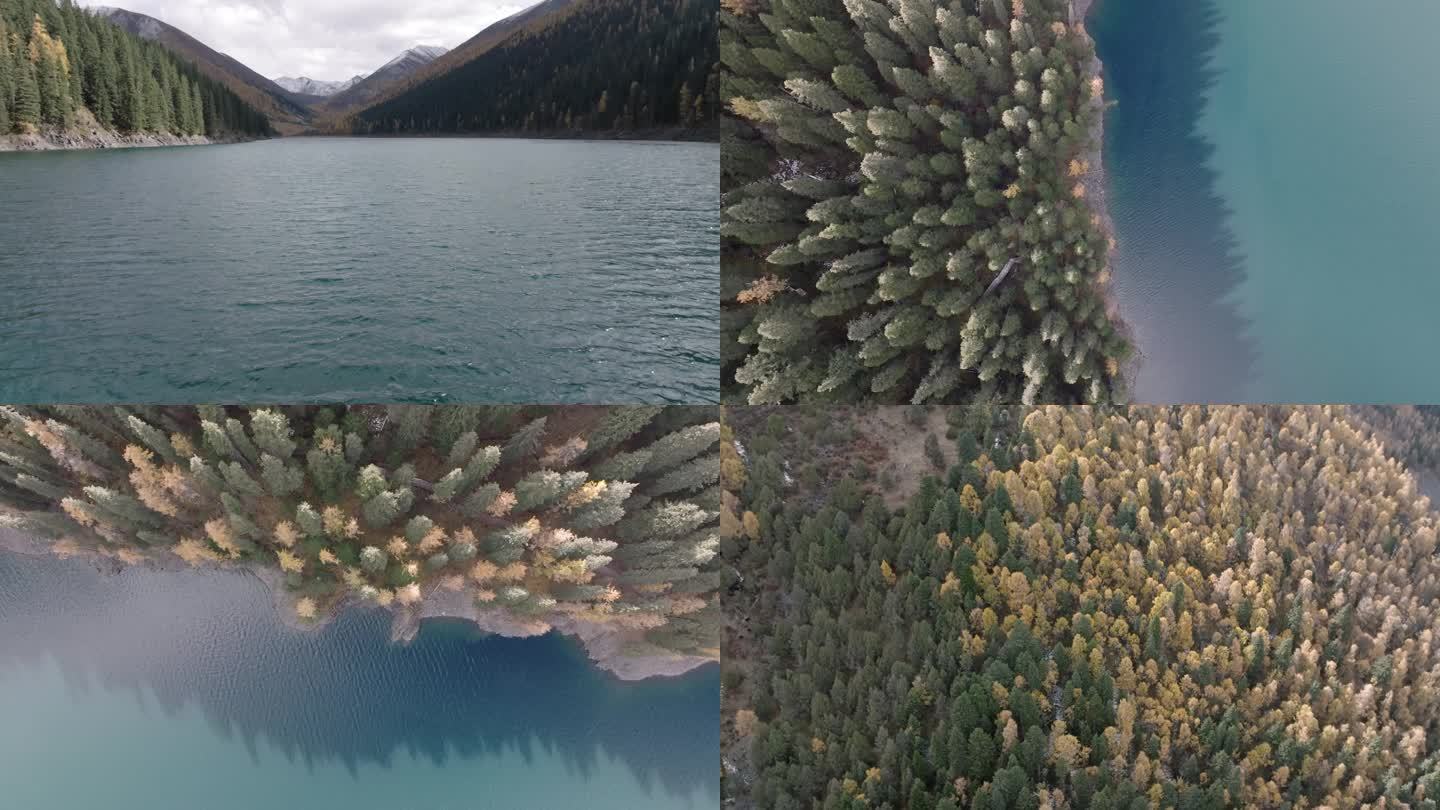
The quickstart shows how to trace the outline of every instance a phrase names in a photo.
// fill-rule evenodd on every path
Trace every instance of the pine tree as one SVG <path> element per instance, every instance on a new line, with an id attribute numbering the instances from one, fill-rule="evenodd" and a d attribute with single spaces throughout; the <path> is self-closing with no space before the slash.
<path id="1" fill-rule="evenodd" d="M 1129 349 L 1105 316 L 1096 286 L 1105 269 L 1106 240 L 1075 186 L 1085 174 L 1086 138 L 1100 111 L 1087 82 L 1089 43 L 1061 19 L 1059 6 L 1034 4 L 1013 32 L 979 8 L 937 8 L 926 0 L 805 7 L 780 0 L 763 16 L 738 0 L 721 30 L 727 99 L 737 117 L 728 121 L 722 219 L 724 374 L 751 403 L 811 399 L 916 402 L 984 396 L 1029 401 L 1113 400 L 1124 396 L 1117 369 Z M 781 158 L 786 166 L 842 166 L 826 178 L 804 170 L 773 173 Z"/>
<path id="2" fill-rule="evenodd" d="M 16 73 L 11 52 L 9 33 L 4 21 L 0 18 L 0 135 L 9 133 L 12 129 L 11 110 L 14 104 L 15 77 Z"/>
<path id="3" fill-rule="evenodd" d="M 300 489 L 304 483 L 304 473 L 299 469 L 286 464 L 282 459 L 267 453 L 261 457 L 261 476 L 269 493 L 278 497 L 282 497 Z"/>
<path id="4" fill-rule="evenodd" d="M 514 433 L 504 446 L 501 455 L 502 460 L 508 463 L 514 463 L 534 455 L 540 448 L 546 429 L 547 417 L 541 417 L 532 421 Z"/>
<path id="5" fill-rule="evenodd" d="M 40 93 L 34 66 L 26 59 L 17 56 L 16 63 L 17 78 L 13 119 L 16 129 L 21 132 L 34 131 L 41 122 L 41 114 Z"/>
<path id="6" fill-rule="evenodd" d="M 367 546 L 360 552 L 360 562 L 363 569 L 372 574 L 382 574 L 388 565 L 388 557 L 384 550 L 374 546 Z"/>
<path id="7" fill-rule="evenodd" d="M 194 84 L 191 89 L 192 98 L 191 102 L 192 114 L 192 134 L 203 135 L 207 133 L 207 123 L 205 115 L 205 106 L 201 96 L 200 85 Z"/>
<path id="8" fill-rule="evenodd" d="M 297 446 L 292 437 L 292 431 L 287 418 L 283 413 L 272 409 L 259 409 L 251 413 L 251 433 L 258 449 L 279 459 L 287 459 L 292 456 Z"/>
<path id="9" fill-rule="evenodd" d="M 712 607 L 721 582 L 711 549 L 718 497 L 670 495 L 673 500 L 638 511 L 651 501 L 632 484 L 594 481 L 578 456 L 591 407 L 552 421 L 553 408 L 482 409 L 463 448 L 471 456 L 447 475 L 454 490 L 449 500 L 416 496 L 431 487 L 415 477 L 417 468 L 429 472 L 443 455 L 429 436 L 407 453 L 395 450 L 400 422 L 374 427 L 374 411 L 355 410 L 336 420 L 333 411 L 306 405 L 260 409 L 139 406 L 112 408 L 59 407 L 0 407 L 0 523 L 54 539 L 58 550 L 164 563 L 172 554 L 189 563 L 238 561 L 279 567 L 286 587 L 304 592 L 317 612 L 353 593 L 373 602 L 412 604 L 435 586 L 465 592 L 486 608 L 524 610 L 527 622 L 609 623 L 637 652 L 667 650 L 713 658 L 715 625 L 697 617 Z M 366 463 L 364 441 L 353 454 L 342 448 L 343 426 L 366 434 L 395 467 L 393 473 Z M 646 446 L 664 437 L 664 427 L 688 423 L 693 414 L 647 423 L 634 440 Z M 501 469 L 502 448 L 520 434 L 524 450 Z M 699 457 L 679 466 L 701 474 Z M 537 452 L 548 431 L 555 446 Z M 561 607 L 557 592 L 580 601 Z M 661 477 L 641 474 L 641 484 L 654 484 Z M 707 626 L 712 634 L 709 643 L 696 642 Z M 709 465 L 718 468 L 718 454 L 708 452 Z M 301 492 L 322 501 L 296 501 Z M 596 537 L 579 536 L 582 523 Z M 499 481 L 484 482 L 498 467 Z"/>

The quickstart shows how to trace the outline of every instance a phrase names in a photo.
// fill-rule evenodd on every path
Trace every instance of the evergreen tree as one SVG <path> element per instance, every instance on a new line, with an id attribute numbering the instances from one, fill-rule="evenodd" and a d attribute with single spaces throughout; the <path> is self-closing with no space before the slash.
<path id="1" fill-rule="evenodd" d="M 535 442 L 544 435 L 562 448 L 584 447 L 596 408 L 477 408 L 467 420 L 475 448 L 456 478 L 472 480 L 447 503 L 423 495 L 444 455 L 431 436 L 411 434 L 411 450 L 397 451 L 407 424 L 448 424 L 455 415 L 427 406 L 416 421 L 384 420 L 382 407 L 342 408 L 339 420 L 331 409 L 300 405 L 258 409 L 133 406 L 124 408 L 0 407 L 0 523 L 51 539 L 57 552 L 99 554 L 126 562 L 241 563 L 279 567 L 309 619 L 353 596 L 385 605 L 412 605 L 440 587 L 472 601 L 478 609 L 523 611 L 527 627 L 554 621 L 589 632 L 593 628 L 634 655 L 693 656 L 696 663 L 717 657 L 720 577 L 713 550 L 714 512 L 707 497 L 673 494 L 661 505 L 629 500 L 637 485 L 595 481 L 578 459 L 574 469 L 548 470 Z M 354 429 L 392 456 L 393 472 L 366 463 L 366 446 L 354 454 L 341 449 Z M 657 419 L 636 433 L 634 441 L 647 446 L 666 436 L 665 426 L 684 425 L 693 415 Z M 684 463 L 685 469 L 719 465 L 712 449 Z M 501 468 L 502 445 L 527 448 Z M 602 513 L 580 537 L 576 517 Z M 642 473 L 642 486 L 659 479 Z"/>
<path id="2" fill-rule="evenodd" d="M 998 398 L 1026 402 L 1109 402 L 1124 398 L 1119 371 L 1129 347 L 1107 315 L 1099 291 L 1106 265 L 1107 238 L 1085 197 L 1091 134 L 1103 99 L 1088 75 L 1094 50 L 1080 27 L 1069 25 L 1062 2 L 1019 2 L 1025 20 L 991 14 L 987 3 L 950 6 L 917 0 L 890 3 L 742 0 L 721 12 L 726 104 L 733 111 L 722 146 L 722 350 L 726 391 L 752 403 L 816 399 L 895 403 Z"/>
<path id="3" fill-rule="evenodd" d="M 539 17 L 526 29 L 459 66 L 362 111 L 344 122 L 353 132 L 407 132 L 603 130 L 656 127 L 714 127 L 718 111 L 717 21 L 713 4 L 648 0 L 591 0 L 559 14 Z M 714 86 L 714 99 L 703 105 L 693 104 L 694 88 Z M 584 59 L 569 58 L 574 54 L 586 54 Z"/>
<path id="4" fill-rule="evenodd" d="M 10 36 L 4 20 L 0 17 L 0 135 L 7 134 L 11 131 L 11 110 L 14 104 L 16 73 L 11 50 Z"/>
<path id="5" fill-rule="evenodd" d="M 15 64 L 17 77 L 13 121 L 18 131 L 33 131 L 41 122 L 41 114 L 40 93 L 34 66 L 26 58 L 16 56 Z"/>

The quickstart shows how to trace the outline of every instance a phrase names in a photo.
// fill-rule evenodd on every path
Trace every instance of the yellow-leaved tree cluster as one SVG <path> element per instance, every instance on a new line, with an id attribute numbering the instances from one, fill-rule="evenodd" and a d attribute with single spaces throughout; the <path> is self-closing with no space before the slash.
<path id="1" fill-rule="evenodd" d="M 766 808 L 1014 808 L 1435 807 L 1440 795 L 1440 657 L 1435 627 L 1440 605 L 1436 515 L 1411 470 L 1388 453 L 1374 411 L 1342 408 L 1196 407 L 1117 409 L 1049 407 L 1023 412 L 1009 429 L 977 440 L 963 417 L 950 420 L 960 463 L 925 481 L 903 509 L 888 508 L 873 485 L 847 475 L 817 510 L 788 476 L 779 444 L 736 435 L 750 454 L 726 519 L 722 554 L 741 576 L 756 608 L 747 625 L 757 636 L 745 686 L 751 780 L 728 780 L 727 791 Z"/>

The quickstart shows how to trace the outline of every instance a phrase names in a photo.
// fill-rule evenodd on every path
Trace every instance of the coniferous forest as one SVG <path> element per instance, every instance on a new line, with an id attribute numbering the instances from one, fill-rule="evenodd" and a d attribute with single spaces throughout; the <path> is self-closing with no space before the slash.
<path id="1" fill-rule="evenodd" d="M 715 6 L 696 0 L 586 0 L 534 30 L 522 30 L 505 43 L 390 100 L 358 113 L 345 127 L 360 133 L 432 133 L 639 130 L 670 127 L 702 128 L 713 126 L 718 116 L 719 85 Z"/>
<path id="2" fill-rule="evenodd" d="M 737 808 L 947 810 L 962 808 L 1435 808 L 1440 801 L 1440 649 L 1433 626 L 1440 604 L 1436 513 L 1374 425 L 1416 424 L 1416 410 L 1189 406 L 1120 410 L 1052 407 L 1014 412 L 973 408 L 915 413 L 883 443 L 892 447 L 925 436 L 914 476 L 895 478 L 894 459 L 877 461 L 873 417 L 797 408 L 729 410 L 722 449 L 722 553 L 733 583 L 726 598 L 725 793 Z"/>
<path id="3" fill-rule="evenodd" d="M 1015 402 L 1109 402 L 1122 398 L 1121 369 L 1129 350 L 1099 291 L 1107 276 L 1108 239 L 1100 213 L 1089 201 L 1103 88 L 1093 71 L 1093 46 L 1065 0 L 968 0 L 948 4 L 922 0 L 723 0 L 721 43 L 726 116 L 722 129 L 722 336 L 728 398 L 757 404 L 802 400 L 905 402 L 959 401 L 975 394 Z"/>
<path id="4" fill-rule="evenodd" d="M 709 408 L 601 407 L 422 406 L 225 408 L 217 407 L 15 407 L 0 407 L 0 524 L 44 540 L 55 553 L 101 555 L 128 564 L 244 565 L 279 579 L 299 620 L 321 619 L 345 600 L 414 609 L 429 600 L 540 633 L 553 624 L 607 629 L 626 637 L 629 655 L 718 657 L 718 424 Z"/>
<path id="5" fill-rule="evenodd" d="M 67 0 L 0 0 L 0 134 L 36 132 L 40 127 L 71 128 L 85 110 L 102 127 L 127 133 L 160 132 L 181 135 L 264 135 L 270 132 L 267 119 L 228 90 L 158 45 L 135 37 Z"/>

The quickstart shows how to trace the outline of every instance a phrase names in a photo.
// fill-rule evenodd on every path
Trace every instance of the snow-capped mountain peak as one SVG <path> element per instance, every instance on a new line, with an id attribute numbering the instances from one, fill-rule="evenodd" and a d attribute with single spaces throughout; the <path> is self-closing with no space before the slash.
<path id="1" fill-rule="evenodd" d="M 412 63 L 417 66 L 427 64 L 445 54 L 449 49 L 439 46 L 428 46 L 420 45 L 407 50 L 388 62 L 376 71 L 376 73 L 390 68 Z"/>
<path id="2" fill-rule="evenodd" d="M 280 77 L 273 80 L 287 91 L 306 95 L 329 96 L 349 88 L 364 77 L 356 76 L 344 81 L 329 81 L 317 80 L 303 77 Z"/>

